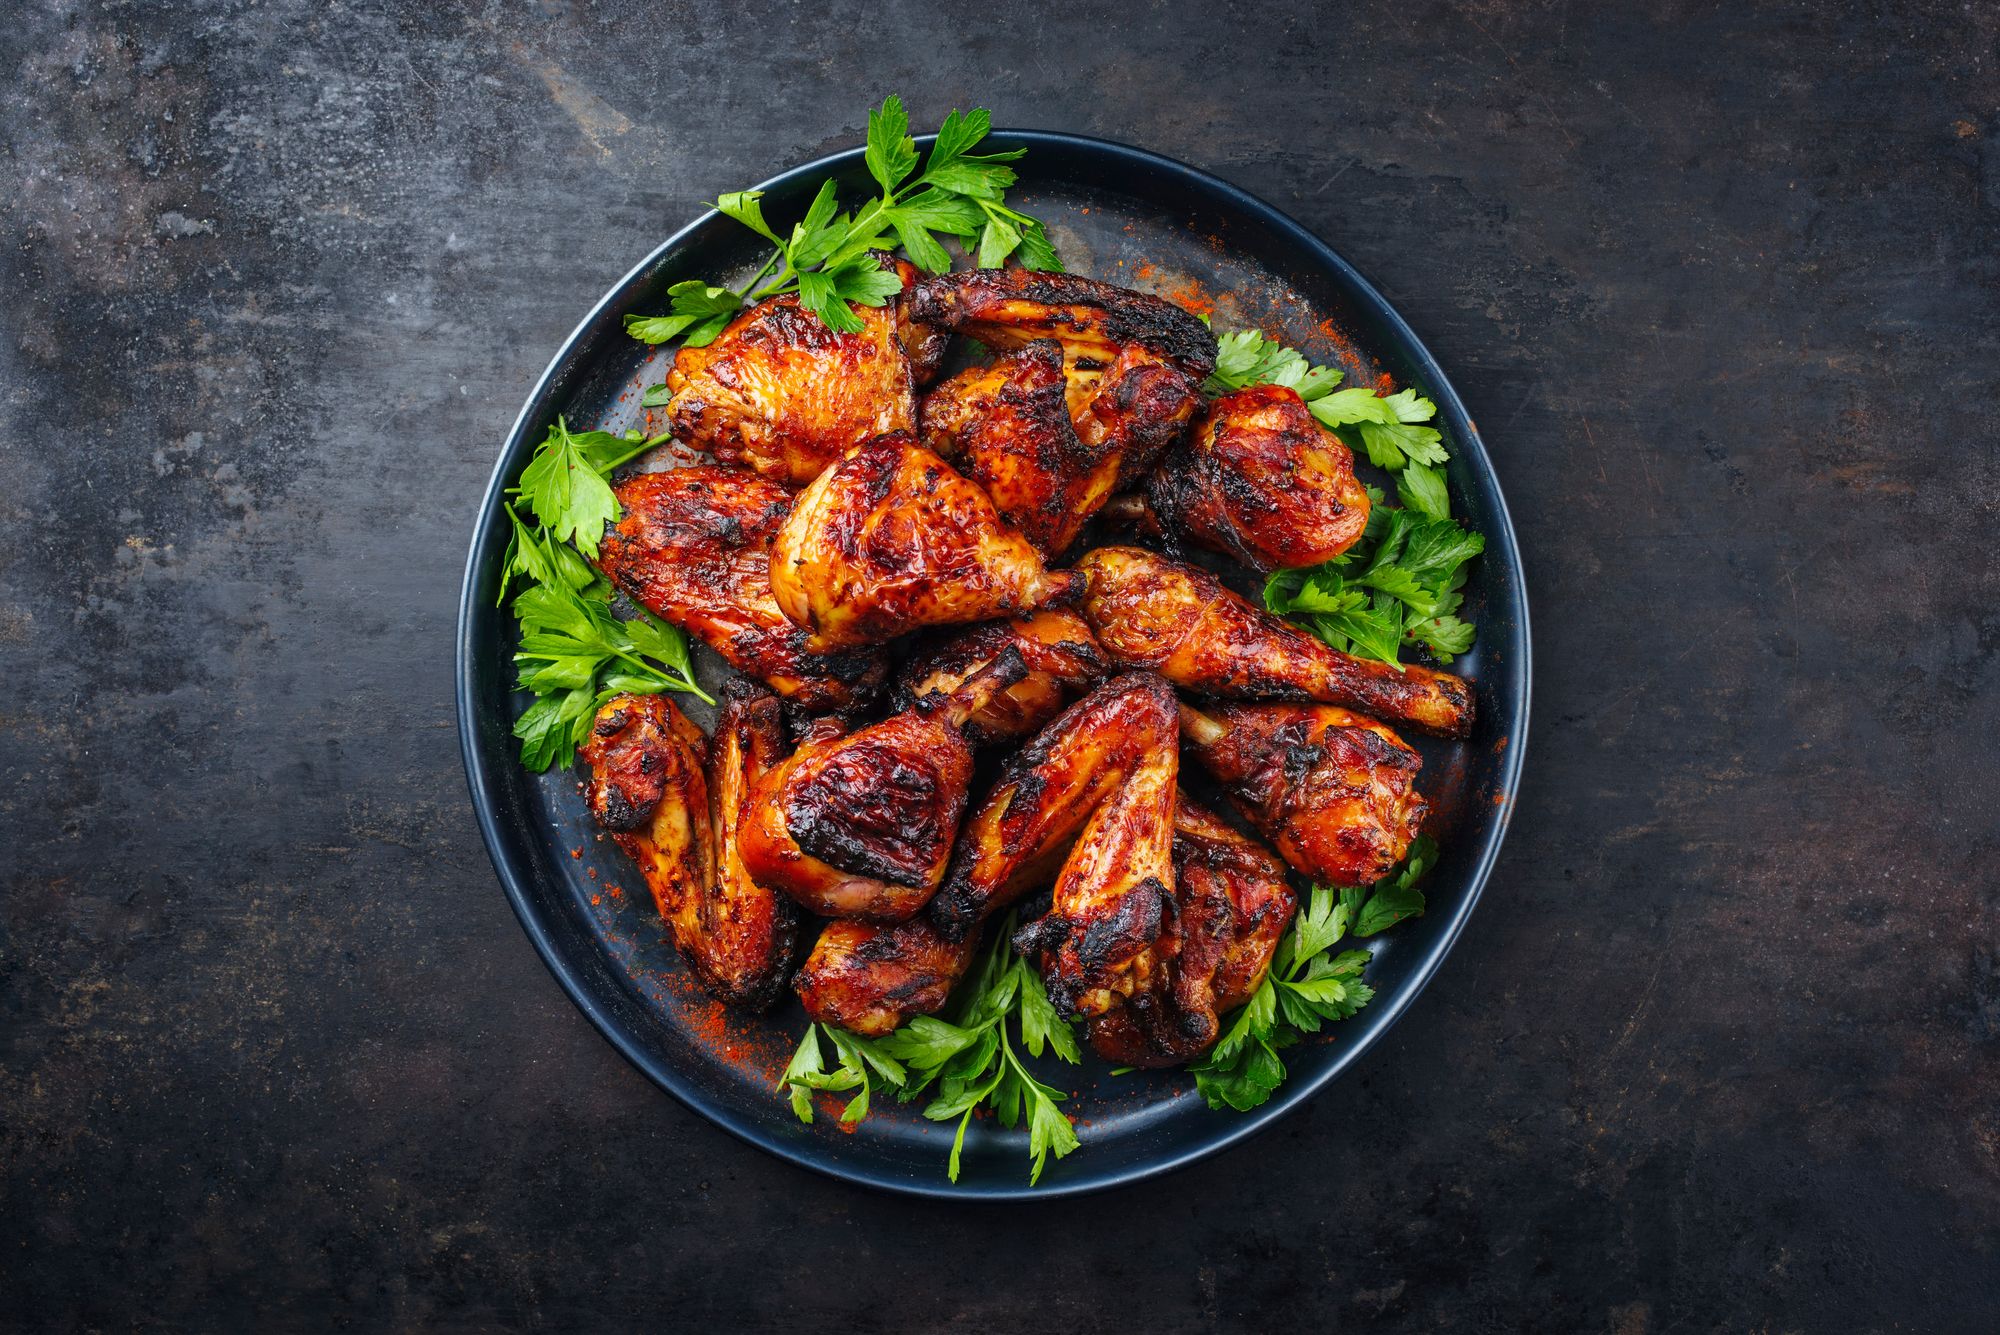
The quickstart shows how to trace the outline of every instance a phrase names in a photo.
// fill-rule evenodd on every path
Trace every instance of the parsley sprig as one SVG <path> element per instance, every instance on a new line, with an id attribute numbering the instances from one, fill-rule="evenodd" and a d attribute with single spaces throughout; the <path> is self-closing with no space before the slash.
<path id="1" fill-rule="evenodd" d="M 607 479 L 613 469 L 661 443 L 666 437 L 643 438 L 639 433 L 571 432 L 560 417 L 539 446 L 504 508 L 513 531 L 502 569 L 500 603 L 522 579 L 528 583 L 512 601 L 521 636 L 515 659 L 519 686 L 537 696 L 513 726 L 525 767 L 540 772 L 555 763 L 571 764 L 599 705 L 616 692 L 686 691 L 709 701 L 695 682 L 685 635 L 640 607 L 632 620 L 620 620 L 611 609 L 612 587 L 585 558 L 596 556 L 605 525 L 619 519 L 619 505 Z"/>
<path id="2" fill-rule="evenodd" d="M 1061 269 L 1042 222 L 1005 204 L 1005 192 L 1018 178 L 1008 163 L 1023 157 L 1025 149 L 974 153 L 990 131 L 990 113 L 982 108 L 947 115 L 919 174 L 919 155 L 901 99 L 893 94 L 869 114 L 865 162 L 882 193 L 850 213 L 841 211 L 834 181 L 824 181 L 803 219 L 783 234 L 764 218 L 759 190 L 720 195 L 714 207 L 771 242 L 775 250 L 748 282 L 735 290 L 689 279 L 669 287 L 670 315 L 625 317 L 627 333 L 653 345 L 679 338 L 694 348 L 710 343 L 745 304 L 795 291 L 801 304 L 838 332 L 859 332 L 864 326 L 853 306 L 879 307 L 902 290 L 900 279 L 877 266 L 868 251 L 901 249 L 917 267 L 936 274 L 949 270 L 953 259 L 938 237 L 955 237 L 980 267 L 999 267 L 1012 255 L 1030 269 Z"/>
<path id="3" fill-rule="evenodd" d="M 1267 609 L 1290 617 L 1336 648 L 1396 664 L 1404 647 L 1413 643 L 1445 662 L 1471 648 L 1475 628 L 1455 615 L 1462 605 L 1467 563 L 1484 549 L 1484 536 L 1453 521 L 1409 508 L 1379 507 L 1371 511 L 1369 530 L 1354 548 L 1319 566 L 1274 571 L 1265 582 L 1264 599 Z"/>
<path id="4" fill-rule="evenodd" d="M 1045 1050 L 1066 1063 L 1079 1064 L 1081 1056 L 1074 1028 L 1057 1014 L 1038 973 L 1010 947 L 1011 918 L 984 958 L 949 1019 L 920 1015 L 883 1038 L 868 1040 L 829 1025 L 811 1024 L 780 1081 L 797 1115 L 806 1123 L 813 1121 L 812 1092 L 860 1090 L 845 1106 L 840 1120 L 852 1124 L 867 1114 L 877 1079 L 894 1088 L 900 1101 L 912 1101 L 935 1083 L 937 1091 L 922 1113 L 929 1121 L 958 1121 L 947 1165 L 949 1180 L 958 1180 L 964 1137 L 975 1111 L 987 1106 L 1003 1127 L 1029 1126 L 1030 1185 L 1038 1181 L 1050 1156 L 1063 1158 L 1079 1146 L 1072 1122 L 1059 1108 L 1066 1095 L 1034 1076 L 1022 1056 L 1040 1058 Z M 837 1065 L 826 1067 L 822 1036 L 834 1046 Z"/>
<path id="5" fill-rule="evenodd" d="M 1374 991 L 1361 977 L 1371 954 L 1364 949 L 1333 950 L 1346 936 L 1369 937 L 1424 909 L 1424 895 L 1415 885 L 1436 861 L 1437 845 L 1426 835 L 1411 844 L 1402 867 L 1373 887 L 1312 887 L 1309 904 L 1296 916 L 1292 930 L 1281 942 L 1263 983 L 1234 1015 L 1208 1056 L 1191 1067 L 1198 1089 L 1212 1108 L 1246 1111 L 1265 1103 L 1288 1074 L 1279 1052 L 1332 1022 L 1349 1018 L 1373 999 Z"/>
<path id="6" fill-rule="evenodd" d="M 1368 487 L 1374 505 L 1364 539 L 1340 557 L 1314 567 L 1276 571 L 1266 580 L 1266 608 L 1294 619 L 1335 648 L 1399 665 L 1403 649 L 1414 644 L 1444 662 L 1471 648 L 1475 628 L 1455 615 L 1462 603 L 1467 561 L 1484 549 L 1484 537 L 1453 522 L 1441 464 L 1448 458 L 1439 430 L 1422 424 L 1435 418 L 1435 403 L 1408 389 L 1386 396 L 1364 387 L 1336 389 L 1343 375 L 1338 369 L 1313 365 L 1297 350 L 1250 329 L 1220 334 L 1217 370 L 1203 386 L 1211 395 L 1267 383 L 1295 389 L 1315 417 L 1378 466 L 1394 473 L 1401 508 L 1386 507 L 1382 490 Z"/>

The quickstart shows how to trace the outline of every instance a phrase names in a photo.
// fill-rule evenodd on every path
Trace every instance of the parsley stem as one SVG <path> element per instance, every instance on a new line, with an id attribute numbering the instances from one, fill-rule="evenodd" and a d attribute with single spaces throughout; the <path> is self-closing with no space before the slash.
<path id="1" fill-rule="evenodd" d="M 739 299 L 746 299 L 752 288 L 769 273 L 773 265 L 783 257 L 783 249 L 774 249 L 761 268 L 740 288 L 734 290 Z"/>

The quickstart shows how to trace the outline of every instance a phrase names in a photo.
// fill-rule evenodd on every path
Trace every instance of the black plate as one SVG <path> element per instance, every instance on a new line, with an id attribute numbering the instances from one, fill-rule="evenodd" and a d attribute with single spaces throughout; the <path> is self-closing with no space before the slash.
<path id="1" fill-rule="evenodd" d="M 669 239 L 611 289 L 569 337 L 533 390 L 503 448 L 479 514 L 462 590 L 457 657 L 458 717 L 472 800 L 494 864 L 528 935 L 568 994 L 614 1045 L 659 1085 L 719 1125 L 778 1156 L 844 1179 L 931 1197 L 1017 1198 L 1074 1194 L 1167 1172 L 1251 1136 L 1327 1086 L 1400 1016 L 1438 966 L 1468 917 L 1497 857 L 1518 788 L 1528 718 L 1530 650 L 1524 583 L 1504 498 L 1476 431 L 1441 368 L 1382 296 L 1330 248 L 1262 201 L 1182 163 L 1123 145 L 1062 134 L 996 131 L 996 145 L 1029 149 L 1010 201 L 1046 220 L 1064 262 L 1075 271 L 1213 308 L 1217 329 L 1254 326 L 1281 334 L 1316 361 L 1343 367 L 1351 385 L 1383 375 L 1434 398 L 1452 458 L 1448 468 L 1454 511 L 1487 536 L 1486 554 L 1473 564 L 1464 614 L 1478 626 L 1478 645 L 1458 666 L 1477 683 L 1478 729 L 1466 744 L 1425 743 L 1424 783 L 1443 857 L 1428 881 L 1429 913 L 1375 939 L 1368 979 L 1378 994 L 1368 1009 L 1286 1054 L 1292 1076 L 1271 1101 L 1251 1114 L 1209 1110 L 1180 1071 L 1112 1077 L 1101 1063 L 1061 1071 L 1083 1144 L 1028 1186 L 1024 1134 L 977 1119 L 968 1135 L 960 1182 L 948 1183 L 943 1167 L 952 1132 L 883 1097 L 859 1128 L 844 1133 L 828 1115 L 802 1126 L 772 1087 L 806 1021 L 794 1002 L 763 1018 L 734 1018 L 686 982 L 629 863 L 591 828 L 575 774 L 531 775 L 518 764 L 509 729 L 524 701 L 511 690 L 512 619 L 494 606 L 507 535 L 499 500 L 559 411 L 575 426 L 620 430 L 640 422 L 639 389 L 663 379 L 671 354 L 647 349 L 622 334 L 624 314 L 664 312 L 666 287 L 685 278 L 747 277 L 762 244 L 742 226 L 711 212 Z M 799 167 L 764 184 L 766 214 L 783 226 L 800 215 L 823 177 L 836 176 L 850 205 L 872 195 L 859 148 Z M 700 670 L 710 686 L 722 672 L 704 648 Z"/>

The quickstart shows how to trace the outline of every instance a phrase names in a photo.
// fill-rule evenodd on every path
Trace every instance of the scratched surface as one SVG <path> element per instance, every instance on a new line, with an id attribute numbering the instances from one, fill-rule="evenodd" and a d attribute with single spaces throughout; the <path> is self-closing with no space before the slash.
<path id="1" fill-rule="evenodd" d="M 0 1325 L 24 1329 L 458 1328 L 1209 1329 L 1984 1330 L 2000 1308 L 1999 578 L 1990 551 L 2000 489 L 2000 13 L 1987 6 L 1448 4 L 1055 7 L 964 18 L 908 2 L 862 24 L 825 6 L 642 4 L 14 6 L 2 28 L 0 227 Z M 560 994 L 506 910 L 468 814 L 451 718 L 449 641 L 463 545 L 496 444 L 550 352 L 599 291 L 711 195 L 858 138 L 864 104 L 899 88 L 922 123 L 976 100 L 1005 122 L 1126 138 L 1210 168 L 1302 218 L 1375 278 L 1448 366 L 1488 439 L 1520 528 L 1537 621 L 1536 719 L 1522 810 L 1483 908 L 1429 992 L 1351 1076 L 1265 1138 L 1164 1181 L 1053 1208 L 971 1209 L 889 1200 L 793 1171 L 708 1127 L 627 1068 Z"/>

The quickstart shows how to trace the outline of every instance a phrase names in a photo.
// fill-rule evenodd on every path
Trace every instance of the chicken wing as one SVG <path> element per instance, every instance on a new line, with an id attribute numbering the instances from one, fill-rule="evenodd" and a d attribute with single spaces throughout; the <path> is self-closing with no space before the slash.
<path id="1" fill-rule="evenodd" d="M 1029 672 L 1021 681 L 988 702 L 966 723 L 965 734 L 979 746 L 1033 734 L 1059 714 L 1069 699 L 1107 673 L 1105 660 L 1086 624 L 1074 612 L 1050 609 L 1025 618 L 989 623 L 954 633 L 916 653 L 900 671 L 894 700 L 903 709 L 925 697 L 952 691 L 1010 646 L 1021 652 Z"/>
<path id="2" fill-rule="evenodd" d="M 742 834 L 743 861 L 757 882 L 782 890 L 803 906 L 820 915 L 892 922 L 907 919 L 924 906 L 941 882 L 964 808 L 973 768 L 973 746 L 961 731 L 968 719 L 1027 673 L 1021 653 L 1008 649 L 949 694 L 928 696 L 907 710 L 842 737 L 807 740 L 753 790 Z"/>
<path id="3" fill-rule="evenodd" d="M 1120 458 L 1115 452 L 1084 447 L 1068 411 L 1062 349 L 1053 340 L 1035 340 L 984 365 L 970 368 L 938 385 L 922 402 L 923 443 L 985 489 L 1001 515 L 1047 556 L 1060 556 L 1070 545 L 1085 521 L 1107 501 L 1119 476 Z"/>
<path id="4" fill-rule="evenodd" d="M 1239 699 L 1305 699 L 1340 705 L 1443 736 L 1464 737 L 1472 729 L 1473 701 L 1469 683 L 1451 674 L 1412 665 L 1396 666 L 1346 655 L 1250 604 L 1204 570 L 1137 548 L 1111 547 L 1090 551 L 1076 565 L 1090 583 L 1081 609 L 1102 647 L 1118 663 L 1154 670 L 1182 688 L 1205 695 Z"/>
<path id="5" fill-rule="evenodd" d="M 1370 510 L 1369 495 L 1355 475 L 1351 450 L 1315 419 L 1294 389 L 1262 384 L 1225 395 L 1211 403 L 1186 441 L 1170 451 L 1148 481 L 1147 492 L 1153 516 L 1169 538 L 1186 540 L 1230 556 L 1259 571 L 1318 564 L 1346 552 L 1365 530 Z"/>
<path id="6" fill-rule="evenodd" d="M 731 666 L 760 679 L 788 700 L 807 710 L 851 709 L 866 704 L 878 694 L 887 677 L 887 659 L 878 649 L 829 647 L 784 616 L 771 592 L 769 545 L 788 513 L 791 497 L 782 487 L 740 469 L 703 466 L 634 476 L 615 487 L 623 515 L 601 542 L 598 563 L 612 582 L 660 618 L 686 630 L 718 652 Z"/>
<path id="7" fill-rule="evenodd" d="M 1083 524 L 1111 495 L 1143 477 L 1201 406 L 1200 382 L 1215 369 L 1216 343 L 1207 326 L 1171 302 L 1075 275 L 1016 270 L 977 270 L 924 280 L 909 291 L 916 317 L 938 327 L 963 332 L 1004 354 L 992 367 L 968 372 L 927 400 L 924 411 L 927 438 L 965 438 L 973 475 L 991 474 L 998 504 L 1047 554 L 1061 554 Z M 1044 341 L 1060 348 L 1065 404 L 1074 430 L 1074 444 L 1050 417 L 1053 366 Z M 1009 440 L 1020 440 L 1018 460 L 1004 456 Z M 978 423 L 989 424 L 985 432 L 968 432 Z"/>
<path id="8" fill-rule="evenodd" d="M 1178 306 L 1163 299 L 1074 274 L 1017 269 L 974 269 L 919 280 L 908 292 L 913 319 L 936 328 L 963 333 L 997 350 L 1012 350 L 1039 339 L 1053 339 L 1063 350 L 1066 369 L 1083 376 L 1109 368 L 1126 348 L 1137 347 L 1198 381 L 1214 372 L 1217 344 L 1208 326 Z M 1096 380 L 1073 381 L 1072 414 L 1080 411 L 1098 389 Z"/>
<path id="9" fill-rule="evenodd" d="M 1022 955 L 1039 955 L 1051 1002 L 1066 1018 L 1087 1018 L 1108 1011 L 1123 998 L 1150 989 L 1160 962 L 1162 929 L 1174 913 L 1174 872 L 1172 854 L 1179 758 L 1177 740 L 1166 739 L 1139 759 L 1118 789 L 1092 812 L 1056 882 L 1050 913 L 1020 929 L 1013 942 Z"/>
<path id="10" fill-rule="evenodd" d="M 581 752 L 592 771 L 586 794 L 593 814 L 638 866 L 680 956 L 697 983 L 723 1001 L 757 1011 L 766 1008 L 782 992 L 795 941 L 797 913 L 789 902 L 750 881 L 735 854 L 735 823 L 744 784 L 773 759 L 779 736 L 776 699 L 751 686 L 733 697 L 725 709 L 706 771 L 707 738 L 663 695 L 617 695 L 600 710 Z"/>
<path id="11" fill-rule="evenodd" d="M 914 385 L 936 373 L 946 335 L 912 321 L 908 294 L 882 306 L 855 308 L 864 328 L 854 333 L 835 332 L 790 294 L 762 301 L 735 318 L 708 346 L 681 348 L 665 382 L 673 395 L 666 410 L 674 434 L 682 441 L 793 487 L 803 486 L 853 446 L 878 434 L 915 428 Z M 894 267 L 907 286 L 915 273 L 913 266 L 877 252 L 882 267 Z"/>
<path id="12" fill-rule="evenodd" d="M 889 926 L 841 919 L 828 923 L 792 983 L 810 1018 L 868 1037 L 885 1035 L 915 1016 L 934 1013 L 945 1005 L 951 991 L 970 966 L 979 944 L 975 935 L 959 942 L 946 941 L 926 916 Z"/>
<path id="13" fill-rule="evenodd" d="M 1040 555 L 1018 532 L 1004 524 L 983 491 L 906 435 L 883 436 L 855 449 L 800 493 L 771 550 L 771 584 L 782 612 L 830 646 L 877 644 L 923 626 L 976 622 L 1072 602 L 1082 588 L 1079 576 L 1047 569 Z"/>
<path id="14" fill-rule="evenodd" d="M 1259 987 L 1298 903 L 1282 862 L 1266 848 L 1182 794 L 1177 803 L 1173 849 L 1176 906 L 1158 948 L 1166 965 L 1156 973 L 1154 985 L 1090 1020 L 1085 1034 L 1094 1050 L 1108 1061 L 1137 1068 L 1184 1064 L 1206 1053 L 1218 1038 L 1219 1017 L 1247 1000 Z"/>
<path id="15" fill-rule="evenodd" d="M 1246 819 L 1271 841 L 1288 864 L 1318 883 L 1345 886 L 1367 886 L 1391 872 L 1420 830 L 1428 805 L 1413 786 L 1422 758 L 1386 726 L 1343 709 L 1322 705 L 1267 704 L 1222 706 L 1206 712 L 1181 706 L 1182 736 L 1195 760 L 1221 784 Z"/>
<path id="16" fill-rule="evenodd" d="M 1106 682 L 1072 706 L 1007 761 L 993 788 L 965 820 L 944 884 L 930 905 L 930 917 L 946 940 L 971 939 L 986 919 L 1030 890 L 1050 884 L 1075 838 L 1098 805 L 1120 786 L 1142 758 L 1172 744 L 1178 730 L 1173 690 L 1152 674 L 1131 673 Z"/>

